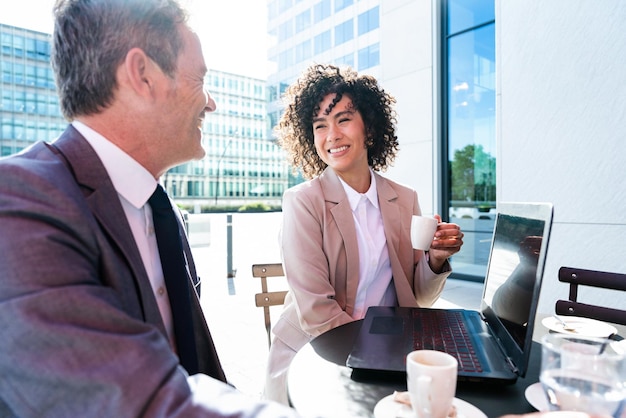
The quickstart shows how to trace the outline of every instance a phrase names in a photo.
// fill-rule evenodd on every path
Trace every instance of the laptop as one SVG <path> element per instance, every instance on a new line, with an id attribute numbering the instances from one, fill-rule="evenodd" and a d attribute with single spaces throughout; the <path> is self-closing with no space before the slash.
<path id="1" fill-rule="evenodd" d="M 361 376 L 376 373 L 378 377 L 385 376 L 406 377 L 406 354 L 417 349 L 434 349 L 447 352 L 455 356 L 459 362 L 458 380 L 501 383 L 512 383 L 525 375 L 529 358 L 536 314 L 552 222 L 553 208 L 551 203 L 506 203 L 498 204 L 480 310 L 394 307 L 369 307 L 346 364 Z M 442 331 L 443 335 L 435 334 L 436 329 Z"/>

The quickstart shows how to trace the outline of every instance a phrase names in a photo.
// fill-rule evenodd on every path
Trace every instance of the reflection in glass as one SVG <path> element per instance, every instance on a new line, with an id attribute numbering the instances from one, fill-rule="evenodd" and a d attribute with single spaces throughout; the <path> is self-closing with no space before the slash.
<path id="1" fill-rule="evenodd" d="M 448 159 L 448 213 L 450 221 L 460 225 L 465 234 L 463 249 L 454 256 L 455 277 L 484 280 L 495 216 L 496 184 L 495 92 L 495 25 L 493 21 L 485 22 L 475 21 L 480 17 L 493 17 L 493 12 L 484 11 L 462 21 L 466 24 L 480 24 L 480 26 L 455 34 L 450 34 L 447 39 L 446 124 Z M 459 4 L 479 6 L 477 2 L 465 1 L 453 1 L 448 3 L 449 23 L 460 21 Z M 493 2 L 484 2 L 480 5 L 489 4 L 493 10 Z"/>
<path id="2" fill-rule="evenodd" d="M 520 347 L 524 346 L 527 323 L 532 302 L 544 226 L 544 221 L 504 215 L 499 215 L 497 229 L 502 232 L 493 244 L 493 252 L 489 272 L 488 285 L 485 290 L 484 301 L 498 317 L 508 331 Z"/>

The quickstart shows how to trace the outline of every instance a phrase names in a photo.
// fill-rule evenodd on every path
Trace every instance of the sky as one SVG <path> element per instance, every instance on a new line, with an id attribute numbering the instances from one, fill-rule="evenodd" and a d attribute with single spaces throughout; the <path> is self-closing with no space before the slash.
<path id="1" fill-rule="evenodd" d="M 200 36 L 207 65 L 210 69 L 218 70 L 251 77 L 265 79 L 272 69 L 267 60 L 267 52 L 269 41 L 267 34 L 267 2 L 263 0 L 180 0 L 191 13 L 190 24 Z M 55 0 L 19 0 L 1 8 L 0 23 L 21 27 L 48 33 L 52 33 L 53 23 L 51 10 Z"/>

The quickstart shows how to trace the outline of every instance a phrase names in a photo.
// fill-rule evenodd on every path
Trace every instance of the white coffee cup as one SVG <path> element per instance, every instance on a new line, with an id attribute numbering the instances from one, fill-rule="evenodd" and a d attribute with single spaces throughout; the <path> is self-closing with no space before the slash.
<path id="1" fill-rule="evenodd" d="M 438 223 L 437 219 L 432 217 L 413 215 L 411 223 L 411 236 L 412 248 L 425 251 L 429 249 L 434 238 Z"/>
<path id="2" fill-rule="evenodd" d="M 456 389 L 458 363 L 455 357 L 443 352 L 432 350 L 417 350 L 410 352 L 407 356 L 406 366 L 407 370 L 407 385 L 412 407 L 413 413 L 416 418 L 446 418 L 451 409 Z"/>

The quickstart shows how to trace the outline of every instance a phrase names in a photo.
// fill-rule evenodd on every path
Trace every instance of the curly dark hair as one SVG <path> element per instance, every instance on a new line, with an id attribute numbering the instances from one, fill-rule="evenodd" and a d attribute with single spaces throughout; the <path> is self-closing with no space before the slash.
<path id="1" fill-rule="evenodd" d="M 294 171 L 301 169 L 305 178 L 310 179 L 321 174 L 327 166 L 318 155 L 314 144 L 313 119 L 319 112 L 322 100 L 329 94 L 336 93 L 336 98 L 325 112 L 329 113 L 345 94 L 351 99 L 354 106 L 361 114 L 367 134 L 366 145 L 368 149 L 368 165 L 377 171 L 385 171 L 393 162 L 398 150 L 398 141 L 395 133 L 396 113 L 393 107 L 396 101 L 394 97 L 383 90 L 374 77 L 367 75 L 358 75 L 356 71 L 348 67 L 339 67 L 327 64 L 316 64 L 309 67 L 293 84 L 288 87 L 283 97 L 286 107 L 281 119 L 275 129 L 279 145 L 286 151 L 288 159 Z"/>

